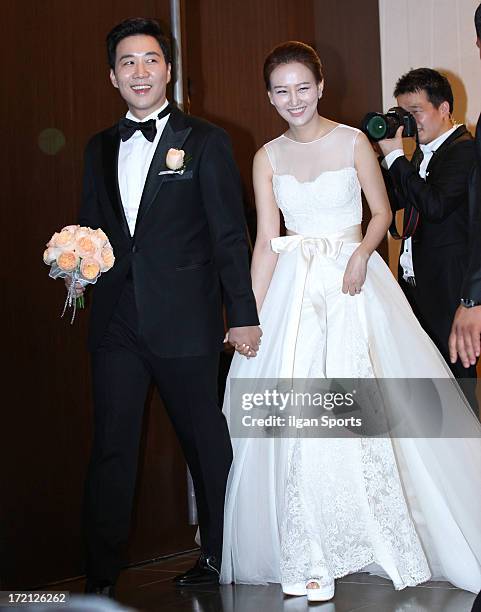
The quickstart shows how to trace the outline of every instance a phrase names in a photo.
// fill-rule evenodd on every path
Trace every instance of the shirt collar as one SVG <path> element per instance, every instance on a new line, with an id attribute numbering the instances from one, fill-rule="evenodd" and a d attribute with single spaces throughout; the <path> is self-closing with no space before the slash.
<path id="1" fill-rule="evenodd" d="M 435 152 L 443 143 L 459 126 L 458 124 L 454 124 L 452 128 L 445 132 L 429 143 L 425 144 L 420 144 L 420 147 L 424 155 Z"/>
<path id="2" fill-rule="evenodd" d="M 138 122 L 143 122 L 147 121 L 151 119 L 157 119 L 158 114 L 169 104 L 168 100 L 166 99 L 164 103 L 158 108 L 146 117 L 143 119 L 139 121 L 139 119 L 129 111 L 127 112 L 125 116 L 129 119 Z"/>

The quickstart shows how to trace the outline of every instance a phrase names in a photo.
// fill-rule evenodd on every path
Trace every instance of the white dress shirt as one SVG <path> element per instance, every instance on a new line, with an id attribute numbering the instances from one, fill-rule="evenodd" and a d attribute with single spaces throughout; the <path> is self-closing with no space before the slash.
<path id="1" fill-rule="evenodd" d="M 126 142 L 120 141 L 118 163 L 118 180 L 122 203 L 131 236 L 134 233 L 138 211 L 147 175 L 156 149 L 170 114 L 156 121 L 157 132 L 153 142 L 148 141 L 139 129 Z M 156 119 L 158 114 L 168 105 L 167 99 L 164 104 L 142 120 L 144 122 L 150 119 Z M 139 122 L 138 118 L 129 111 L 126 115 L 126 118 Z"/>
<path id="2" fill-rule="evenodd" d="M 419 170 L 419 174 L 422 179 L 426 179 L 426 170 L 433 154 L 442 144 L 459 126 L 455 124 L 453 127 L 426 145 L 420 144 L 420 148 L 423 154 L 423 158 Z M 404 247 L 403 252 L 400 257 L 400 264 L 403 270 L 403 279 L 405 280 L 409 277 L 414 277 L 414 272 L 412 256 L 412 241 L 410 237 L 404 240 Z M 383 166 L 389 169 L 394 162 L 399 157 L 404 156 L 404 151 L 401 149 L 396 149 L 388 154 L 383 161 Z"/>

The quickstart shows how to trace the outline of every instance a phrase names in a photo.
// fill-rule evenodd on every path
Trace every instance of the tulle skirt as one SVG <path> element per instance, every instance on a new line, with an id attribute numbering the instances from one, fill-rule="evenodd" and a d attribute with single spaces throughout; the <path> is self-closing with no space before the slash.
<path id="1" fill-rule="evenodd" d="M 448 581 L 461 588 L 476 592 L 481 591 L 481 428 L 439 352 L 417 322 L 406 299 L 382 258 L 375 252 L 369 260 L 366 281 L 359 296 L 342 294 L 342 279 L 349 258 L 357 245 L 291 236 L 277 239 L 273 247 L 280 255 L 260 316 L 263 335 L 259 356 L 250 360 L 235 354 L 227 382 L 224 409 L 228 423 L 239 406 L 231 404 L 231 379 L 320 378 L 366 378 L 399 379 L 401 395 L 406 381 L 417 378 L 444 380 L 442 400 L 444 419 L 437 437 L 397 437 L 342 439 L 307 438 L 233 438 L 234 458 L 227 485 L 221 582 L 260 584 L 271 582 L 287 584 L 301 583 L 314 576 L 337 577 L 363 570 L 390 577 L 396 589 L 418 584 L 431 578 Z M 426 406 L 403 400 L 402 411 L 414 432 L 420 419 L 430 414 Z M 472 437 L 451 437 L 450 431 L 470 431 Z"/>

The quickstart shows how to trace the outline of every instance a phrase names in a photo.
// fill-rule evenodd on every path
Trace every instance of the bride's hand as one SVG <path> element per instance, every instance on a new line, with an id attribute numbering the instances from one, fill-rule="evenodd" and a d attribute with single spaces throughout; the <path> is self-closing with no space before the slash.
<path id="1" fill-rule="evenodd" d="M 368 254 L 358 249 L 351 255 L 346 268 L 343 279 L 342 292 L 346 294 L 348 293 L 352 296 L 359 294 L 365 281 L 367 269 L 367 263 L 369 258 Z"/>

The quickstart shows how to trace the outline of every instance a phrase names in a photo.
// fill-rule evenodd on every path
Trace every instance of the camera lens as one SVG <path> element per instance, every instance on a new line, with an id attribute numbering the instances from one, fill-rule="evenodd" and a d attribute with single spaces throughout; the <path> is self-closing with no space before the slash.
<path id="1" fill-rule="evenodd" d="M 380 114 L 372 117 L 367 121 L 365 126 L 365 130 L 372 139 L 376 140 L 380 140 L 384 138 L 386 134 L 387 130 L 387 124 L 385 118 Z"/>
<path id="2" fill-rule="evenodd" d="M 404 129 L 402 136 L 405 137 L 416 136 L 417 132 L 416 121 L 414 117 L 407 111 L 400 107 L 393 107 L 385 114 L 374 112 L 367 113 L 363 119 L 361 125 L 361 129 L 368 137 L 372 141 L 394 138 L 397 130 L 402 125 Z"/>

